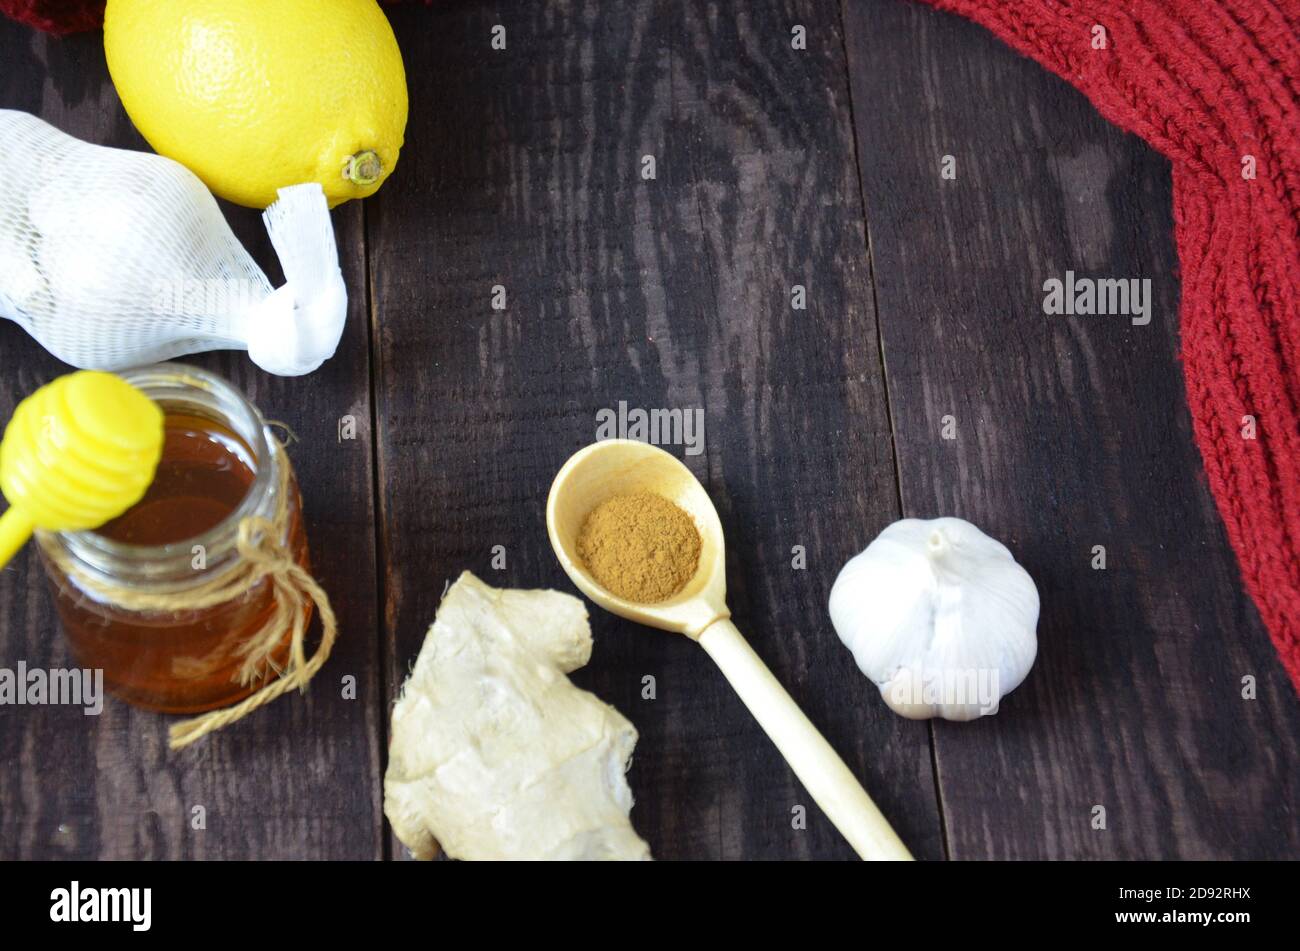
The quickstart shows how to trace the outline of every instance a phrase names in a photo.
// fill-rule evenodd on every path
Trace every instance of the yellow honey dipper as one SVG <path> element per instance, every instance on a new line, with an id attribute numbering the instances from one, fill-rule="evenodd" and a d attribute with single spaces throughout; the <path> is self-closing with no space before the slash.
<path id="1" fill-rule="evenodd" d="M 96 528 L 119 516 L 141 499 L 151 483 L 162 452 L 164 415 L 158 405 L 115 374 L 83 370 L 63 376 L 37 390 L 18 405 L 0 443 L 0 489 L 11 506 L 0 519 L 0 568 L 7 563 L 35 531 L 80 531 Z"/>

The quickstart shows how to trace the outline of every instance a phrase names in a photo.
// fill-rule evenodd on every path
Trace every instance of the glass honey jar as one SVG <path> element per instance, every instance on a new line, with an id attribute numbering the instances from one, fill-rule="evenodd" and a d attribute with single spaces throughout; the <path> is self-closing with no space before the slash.
<path id="1" fill-rule="evenodd" d="M 153 483 L 139 503 L 101 528 L 87 532 L 37 533 L 40 551 L 62 625 L 80 666 L 102 670 L 107 690 L 132 704 L 167 713 L 196 713 L 230 705 L 252 694 L 283 669 L 290 647 L 290 630 L 255 656 L 257 675 L 250 676 L 250 646 L 275 628 L 268 626 L 277 613 L 277 586 L 265 576 L 230 598 L 213 603 L 211 592 L 246 566 L 240 527 L 255 524 L 280 536 L 272 540 L 297 564 L 310 571 L 297 481 L 281 447 L 258 410 L 227 382 L 209 372 L 181 364 L 161 364 L 119 374 L 158 404 L 165 414 L 164 448 Z M 311 601 L 298 606 L 304 625 L 311 619 Z"/>

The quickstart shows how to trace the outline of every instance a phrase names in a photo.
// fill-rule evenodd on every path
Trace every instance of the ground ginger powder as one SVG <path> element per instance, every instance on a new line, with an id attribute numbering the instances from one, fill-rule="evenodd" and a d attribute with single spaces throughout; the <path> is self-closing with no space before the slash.
<path id="1" fill-rule="evenodd" d="M 586 518 L 579 533 L 577 547 L 579 558 L 598 583 L 620 598 L 640 603 L 662 602 L 678 593 L 690 580 L 697 570 L 701 548 L 701 537 L 691 517 L 677 505 L 662 496 L 647 492 L 635 492 L 610 498 L 594 509 Z"/>

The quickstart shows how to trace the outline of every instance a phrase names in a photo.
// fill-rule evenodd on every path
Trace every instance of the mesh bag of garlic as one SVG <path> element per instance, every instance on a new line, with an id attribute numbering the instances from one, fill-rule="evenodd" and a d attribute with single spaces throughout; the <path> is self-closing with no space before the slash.
<path id="1" fill-rule="evenodd" d="M 264 219 L 287 280 L 277 291 L 232 233 L 211 193 L 188 168 L 161 156 L 86 144 L 26 113 L 0 109 L 0 315 L 16 322 L 56 357 L 79 368 L 114 370 L 213 349 L 247 349 L 254 362 L 269 372 L 288 376 L 310 372 L 335 353 L 346 315 L 346 294 L 327 205 L 319 184 L 280 189 L 280 200 L 265 212 Z"/>

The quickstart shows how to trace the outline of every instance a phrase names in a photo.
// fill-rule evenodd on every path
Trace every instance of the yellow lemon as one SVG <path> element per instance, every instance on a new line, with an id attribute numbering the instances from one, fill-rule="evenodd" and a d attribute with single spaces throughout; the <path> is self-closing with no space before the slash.
<path id="1" fill-rule="evenodd" d="M 123 105 L 139 131 L 156 151 L 187 166 L 217 195 L 243 205 L 264 208 L 276 200 L 278 187 L 319 181 L 331 205 L 372 194 L 395 167 L 403 140 L 409 105 L 403 63 L 391 26 L 375 0 L 108 0 L 103 31 L 108 66 Z"/>

